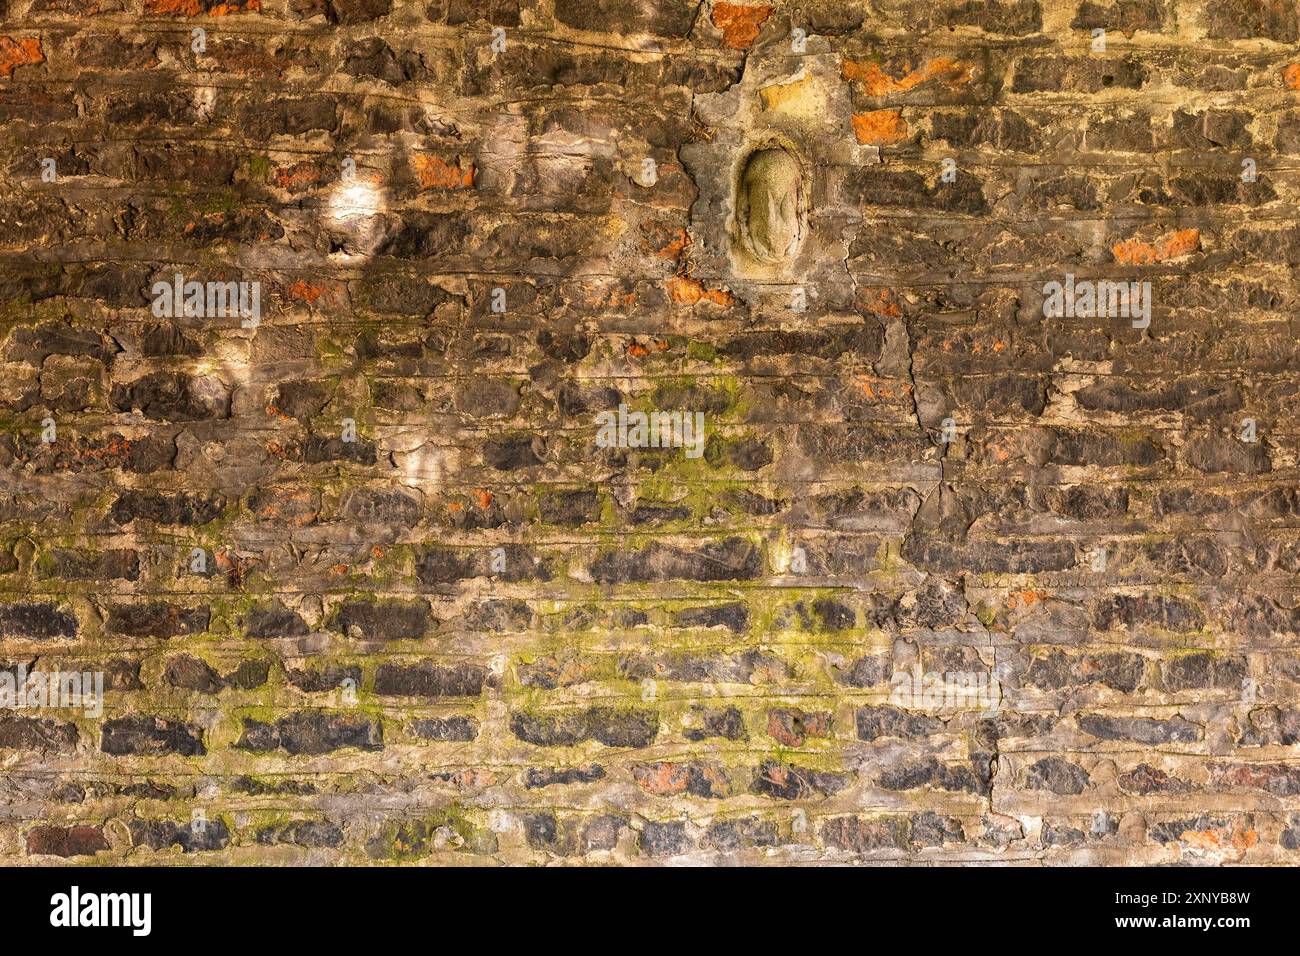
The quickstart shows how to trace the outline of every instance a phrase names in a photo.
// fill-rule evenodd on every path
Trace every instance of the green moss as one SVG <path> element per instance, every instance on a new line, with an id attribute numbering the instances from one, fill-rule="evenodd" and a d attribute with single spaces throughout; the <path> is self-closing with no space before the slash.
<path id="1" fill-rule="evenodd" d="M 270 158 L 264 155 L 256 155 L 249 158 L 248 165 L 248 174 L 250 179 L 262 181 L 269 181 L 274 165 Z"/>
<path id="2" fill-rule="evenodd" d="M 482 838 L 489 835 L 487 830 L 476 825 L 466 809 L 459 804 L 455 803 L 415 819 L 390 821 L 384 825 L 381 832 L 388 851 L 386 858 L 392 861 L 408 860 L 426 856 L 436 851 L 434 847 L 435 833 L 440 828 L 447 828 L 456 834 L 467 847 L 476 847 Z"/>
<path id="3" fill-rule="evenodd" d="M 266 598 L 261 594 L 242 591 L 237 593 L 216 595 L 211 596 L 208 602 L 210 609 L 210 616 L 208 634 L 223 633 L 239 639 L 244 637 L 242 619 Z"/>
<path id="4" fill-rule="evenodd" d="M 202 197 L 190 197 L 190 202 L 184 217 L 188 220 L 194 211 L 204 215 L 230 215 L 240 212 L 244 207 L 244 202 L 238 191 L 232 188 L 219 188 Z"/>
<path id="5" fill-rule="evenodd" d="M 23 292 L 0 301 L 0 341 L 7 339 L 14 329 L 21 326 L 34 327 L 44 323 L 61 321 L 69 310 L 65 299 L 56 296 L 33 303 L 29 293 Z M 54 278 L 61 274 L 63 268 L 57 264 L 35 266 L 25 270 L 25 274 L 35 277 Z"/>
<path id="6" fill-rule="evenodd" d="M 315 347 L 322 366 L 322 371 L 326 374 L 351 368 L 353 361 L 353 357 L 350 351 L 352 336 L 348 337 L 346 341 L 341 341 L 339 337 L 341 333 L 331 333 L 319 335 L 315 342 Z"/>
<path id="7" fill-rule="evenodd" d="M 690 341 L 687 347 L 687 355 L 689 359 L 698 361 L 709 362 L 714 362 L 718 360 L 718 355 L 717 348 L 713 345 L 708 343 L 697 341 Z"/>

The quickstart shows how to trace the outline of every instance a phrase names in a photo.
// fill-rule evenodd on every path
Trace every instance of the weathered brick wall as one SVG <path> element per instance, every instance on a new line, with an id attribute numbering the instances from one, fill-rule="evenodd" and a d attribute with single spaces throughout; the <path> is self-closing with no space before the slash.
<path id="1" fill-rule="evenodd" d="M 0 860 L 11 862 L 1056 862 L 1291 861 L 1300 849 L 1296 455 L 1297 156 L 1300 152 L 1300 14 L 1288 0 L 884 0 L 747 6 L 662 0 L 0 0 L 0 628 L 8 670 L 104 672 L 104 713 L 30 707 L 0 712 Z M 803 173 L 803 245 L 785 264 L 748 261 L 731 227 L 743 159 L 770 143 L 787 150 Z M 620 406 L 705 413 L 705 451 L 598 446 L 595 415 Z M 1044 284 L 1066 277 L 1151 282 L 1150 326 L 1121 317 L 1044 317 Z M 260 283 L 261 318 L 154 315 L 152 287 L 175 277 Z M 997 678 L 981 706 L 897 698 L 902 676 L 922 672 Z"/>

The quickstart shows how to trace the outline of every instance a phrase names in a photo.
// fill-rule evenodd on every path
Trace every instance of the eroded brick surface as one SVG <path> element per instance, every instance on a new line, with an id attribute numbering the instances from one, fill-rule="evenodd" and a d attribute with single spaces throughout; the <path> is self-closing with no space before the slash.
<path id="1" fill-rule="evenodd" d="M 60 863 L 722 862 L 1280 863 L 1300 855 L 1300 636 L 1295 343 L 1300 20 L 1291 2 L 1030 0 L 730 3 L 686 0 L 136 0 L 64 3 L 9 0 L 0 36 L 0 677 L 56 668 L 104 674 L 103 713 L 44 707 L 0 712 L 0 862 Z M 745 261 L 732 220 L 742 160 L 752 148 L 789 148 L 804 171 L 803 192 L 744 223 L 787 261 Z M 604 447 L 596 416 L 620 408 L 703 413 L 700 447 Z M 1150 282 L 1152 320 L 1045 314 L 1046 282 Z M 155 288 L 175 279 L 259 285 L 260 320 L 159 311 Z"/>

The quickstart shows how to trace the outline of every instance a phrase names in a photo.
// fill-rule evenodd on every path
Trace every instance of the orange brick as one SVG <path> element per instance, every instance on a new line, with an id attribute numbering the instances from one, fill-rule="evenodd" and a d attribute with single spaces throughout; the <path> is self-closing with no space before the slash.
<path id="1" fill-rule="evenodd" d="M 292 298 L 307 302 L 309 305 L 314 304 L 317 299 L 328 290 L 323 286 L 314 286 L 299 278 L 289 288 L 288 295 Z"/>
<path id="2" fill-rule="evenodd" d="M 665 762 L 655 764 L 635 767 L 633 773 L 637 783 L 646 791 L 655 795 L 671 795 L 685 792 L 689 779 L 688 768 Z"/>
<path id="3" fill-rule="evenodd" d="M 900 110 L 885 109 L 852 115 L 851 120 L 855 136 L 860 144 L 881 146 L 892 145 L 907 139 L 909 131 L 908 123 L 902 119 Z"/>
<path id="4" fill-rule="evenodd" d="M 1210 829 L 1199 831 L 1184 831 L 1179 838 L 1192 848 L 1204 851 L 1211 851 L 1229 848 L 1240 850 L 1247 850 L 1258 842 L 1258 834 L 1255 829 L 1242 826 L 1235 826 L 1226 831 Z"/>
<path id="5" fill-rule="evenodd" d="M 45 61 L 41 42 L 39 38 L 28 38 L 16 41 L 8 36 L 0 36 L 0 76 L 9 77 L 17 67 L 41 63 Z"/>
<path id="6" fill-rule="evenodd" d="M 651 355 L 652 348 L 634 340 L 625 347 L 625 351 L 628 356 L 634 358 L 641 358 Z M 661 351 L 667 351 L 669 347 L 669 343 L 665 340 L 657 340 L 652 343 L 654 350 Z"/>
<path id="7" fill-rule="evenodd" d="M 720 2 L 713 5 L 712 16 L 713 24 L 723 31 L 723 44 L 734 49 L 748 49 L 756 38 L 763 24 L 771 14 L 774 8 L 769 5 L 749 6 Z"/>
<path id="8" fill-rule="evenodd" d="M 918 68 L 906 70 L 901 76 L 896 78 L 886 73 L 878 63 L 843 60 L 841 66 L 841 74 L 844 79 L 861 83 L 864 93 L 869 96 L 884 96 L 905 92 L 930 81 L 937 80 L 952 88 L 960 87 L 970 81 L 974 65 L 948 57 L 937 57 L 927 61 Z"/>
<path id="9" fill-rule="evenodd" d="M 892 318 L 901 316 L 902 312 L 895 294 L 889 288 L 882 288 L 864 287 L 858 291 L 855 304 L 859 308 L 871 314 L 886 318 Z"/>
<path id="10" fill-rule="evenodd" d="M 691 245 L 691 239 L 684 229 L 678 231 L 675 238 L 662 247 L 656 250 L 656 255 L 663 258 L 670 259 L 677 259 L 683 251 Z"/>
<path id="11" fill-rule="evenodd" d="M 261 0 L 247 0 L 243 3 L 218 4 L 211 7 L 205 7 L 201 0 L 145 0 L 144 9 L 145 13 L 166 14 L 180 14 L 192 17 L 202 15 L 217 17 L 246 12 L 257 12 L 261 10 Z"/>
<path id="12" fill-rule="evenodd" d="M 724 289 L 707 289 L 697 280 L 684 276 L 677 276 L 669 280 L 668 287 L 670 295 L 675 303 L 693 305 L 703 300 L 722 306 L 730 306 L 735 301 L 730 292 Z"/>
<path id="13" fill-rule="evenodd" d="M 311 161 L 302 161 L 291 166 L 276 168 L 275 175 L 277 185 L 281 188 L 291 190 L 301 189 L 315 185 L 323 180 L 325 176 L 325 168 L 319 164 Z"/>
<path id="14" fill-rule="evenodd" d="M 412 158 L 412 164 L 418 176 L 421 188 L 453 189 L 472 188 L 474 184 L 475 168 L 472 164 L 466 168 L 450 165 L 439 157 L 431 155 L 417 155 Z"/>
<path id="15" fill-rule="evenodd" d="M 1135 238 L 1115 244 L 1111 249 L 1117 263 L 1129 265 L 1141 265 L 1167 261 L 1191 254 L 1200 248 L 1199 229 L 1189 228 L 1168 233 L 1149 243 Z"/>

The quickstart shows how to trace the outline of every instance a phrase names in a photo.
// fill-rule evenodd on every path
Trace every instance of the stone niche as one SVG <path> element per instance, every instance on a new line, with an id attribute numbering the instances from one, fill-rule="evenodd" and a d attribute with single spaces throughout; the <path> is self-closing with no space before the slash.
<path id="1" fill-rule="evenodd" d="M 802 165 L 792 151 L 778 143 L 751 152 L 743 164 L 735 192 L 733 228 L 736 240 L 747 254 L 760 263 L 778 265 L 791 261 L 797 253 L 807 230 L 807 192 Z"/>
<path id="2" fill-rule="evenodd" d="M 789 290 L 798 286 L 828 306 L 850 300 L 852 288 L 845 269 L 848 239 L 862 215 L 845 194 L 845 180 L 861 165 L 879 163 L 878 149 L 858 144 L 852 128 L 850 90 L 840 74 L 838 56 L 821 52 L 822 38 L 809 37 L 807 53 L 795 55 L 786 41 L 751 50 L 740 81 L 721 93 L 697 96 L 697 116 L 711 129 L 711 139 L 683 146 L 681 157 L 699 192 L 691 211 L 692 274 L 703 281 L 720 283 L 751 304 L 764 297 L 789 300 Z"/>

